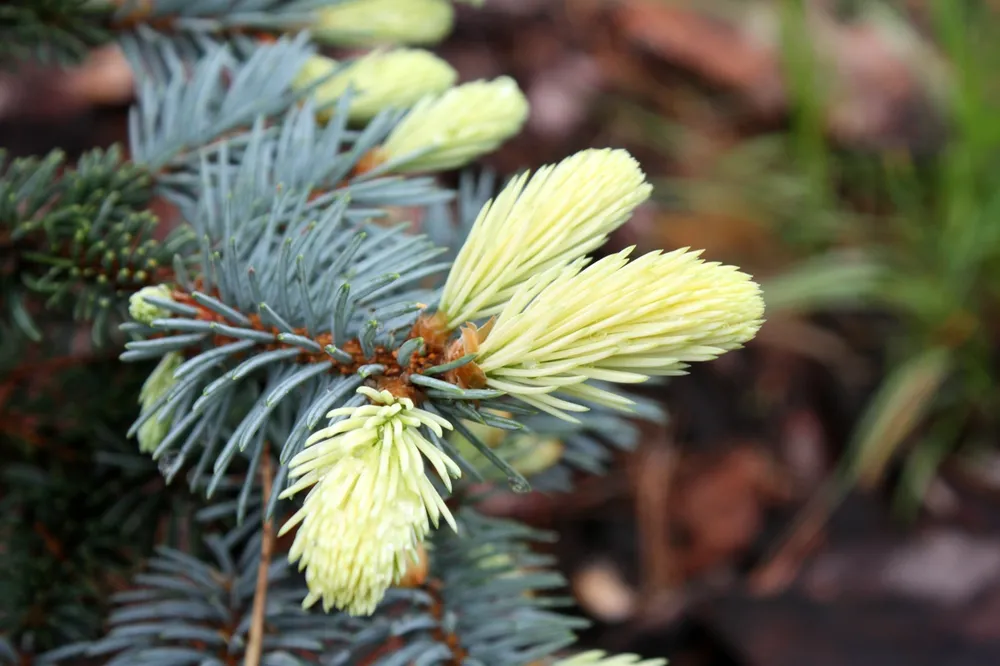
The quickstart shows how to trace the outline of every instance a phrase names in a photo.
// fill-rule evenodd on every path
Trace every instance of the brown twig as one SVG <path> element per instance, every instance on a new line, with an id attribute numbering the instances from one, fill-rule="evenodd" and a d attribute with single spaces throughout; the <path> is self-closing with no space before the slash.
<path id="1" fill-rule="evenodd" d="M 643 591 L 646 602 L 677 586 L 679 577 L 674 556 L 670 549 L 670 520 L 669 507 L 671 488 L 678 462 L 678 454 L 671 448 L 660 446 L 651 446 L 640 459 L 636 499 L 636 516 L 640 532 Z"/>
<path id="2" fill-rule="evenodd" d="M 450 666 L 459 666 L 464 663 L 467 655 L 456 633 L 446 631 L 440 624 L 437 628 L 431 631 L 434 639 L 444 644 L 452 651 L 452 659 L 444 663 Z M 442 593 L 443 585 L 440 580 L 435 579 L 428 582 L 424 587 L 434 600 L 431 609 L 431 613 L 440 623 L 444 620 L 445 608 Z"/>
<path id="3" fill-rule="evenodd" d="M 268 574 L 274 547 L 274 536 L 272 519 L 268 519 L 264 524 L 261 545 L 261 555 L 258 570 L 251 622 L 244 666 L 259 666 L 262 654 L 262 648 L 265 625 L 265 612 L 268 582 Z M 267 443 L 262 454 L 261 473 L 263 488 L 263 505 L 267 506 L 272 490 L 271 460 Z"/>
<path id="4" fill-rule="evenodd" d="M 420 315 L 407 337 L 422 337 L 425 344 L 423 353 L 413 355 L 405 367 L 399 364 L 396 351 L 377 346 L 372 355 L 366 355 L 358 339 L 351 339 L 339 345 L 340 350 L 351 356 L 350 362 L 337 361 L 324 352 L 301 351 L 296 360 L 301 363 L 321 363 L 329 365 L 331 372 L 352 376 L 362 365 L 379 364 L 385 368 L 374 380 L 379 390 L 388 389 L 394 396 L 410 398 L 419 404 L 423 399 L 423 393 L 406 379 L 411 374 L 420 374 L 429 367 L 451 361 L 465 353 L 463 346 L 447 345 L 451 330 L 445 325 L 439 312 L 432 315 Z M 196 320 L 230 323 L 226 318 L 199 303 L 186 291 L 176 289 L 170 294 L 175 301 L 197 309 Z M 464 388 L 480 388 L 485 384 L 474 381 L 474 373 L 481 372 L 474 363 L 469 363 L 457 370 L 453 370 L 444 375 L 445 379 Z M 323 348 L 334 343 L 332 333 L 326 333 L 313 337 L 306 328 L 296 328 L 293 333 L 311 339 Z M 277 337 L 282 331 L 275 327 L 266 325 L 258 315 L 249 315 L 253 330 L 270 332 Z M 277 341 L 261 344 L 265 350 L 297 348 L 289 343 Z M 237 342 L 239 338 L 218 334 L 212 340 L 218 346 Z"/>
<path id="5" fill-rule="evenodd" d="M 830 516 L 848 494 L 851 486 L 840 474 L 835 473 L 824 482 L 800 511 L 786 531 L 764 556 L 749 576 L 751 586 L 755 591 L 767 593 L 781 591 L 791 583 L 808 551 L 817 543 Z"/>

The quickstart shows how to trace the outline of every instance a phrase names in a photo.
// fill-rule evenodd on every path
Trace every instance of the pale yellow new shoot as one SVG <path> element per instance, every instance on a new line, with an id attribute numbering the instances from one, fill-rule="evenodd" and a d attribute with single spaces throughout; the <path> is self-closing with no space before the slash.
<path id="1" fill-rule="evenodd" d="M 140 391 L 139 400 L 145 412 L 176 384 L 174 373 L 183 361 L 183 356 L 177 352 L 171 352 L 164 355 L 144 383 Z M 138 428 L 137 435 L 140 451 L 146 453 L 153 453 L 169 432 L 171 425 L 170 413 L 163 413 L 162 406 Z"/>
<path id="2" fill-rule="evenodd" d="M 566 267 L 555 267 L 523 283 L 504 308 L 477 353 L 476 363 L 485 374 L 488 387 L 504 391 L 539 409 L 572 421 L 567 412 L 588 410 L 572 398 L 628 409 L 631 400 L 585 383 L 591 380 L 625 383 L 640 383 L 655 375 L 681 375 L 690 362 L 710 360 L 749 341 L 762 324 L 763 304 L 758 285 L 734 267 L 701 261 L 698 253 L 679 250 L 669 253 L 653 252 L 629 262 L 630 248 L 585 267 L 583 258 Z"/>
<path id="3" fill-rule="evenodd" d="M 667 660 L 661 658 L 649 659 L 644 660 L 636 654 L 606 655 L 604 651 L 595 650 L 578 654 L 572 657 L 554 662 L 551 666 L 663 666 L 667 665 Z"/>
<path id="4" fill-rule="evenodd" d="M 303 87 L 321 78 L 330 76 L 314 90 L 313 95 L 319 103 L 328 103 L 341 97 L 350 88 L 354 89 L 349 109 L 349 117 L 355 121 L 367 121 L 386 108 L 393 107 L 401 109 L 411 107 L 425 95 L 441 93 L 451 87 L 457 79 L 457 73 L 448 63 L 429 52 L 419 49 L 396 49 L 373 52 L 345 65 L 337 72 L 338 62 L 322 56 L 313 56 L 306 63 L 296 80 L 296 87 Z M 322 115 L 327 116 L 330 110 L 325 110 Z"/>
<path id="5" fill-rule="evenodd" d="M 312 486 L 302 508 L 282 527 L 280 535 L 299 525 L 288 559 L 305 569 L 309 593 L 302 605 L 306 608 L 321 600 L 324 610 L 334 607 L 354 615 L 371 615 L 389 587 L 403 577 L 410 562 L 417 559 L 418 546 L 442 517 L 455 529 L 455 522 L 449 510 L 426 474 L 425 460 L 450 491 L 452 478 L 460 476 L 460 468 L 421 433 L 422 426 L 440 435 L 453 426 L 441 417 L 414 407 L 412 401 L 362 386 L 357 391 L 375 404 L 331 410 L 329 418 L 347 417 L 311 435 L 304 450 L 291 460 L 290 476 L 299 480 L 281 494 L 286 498 Z"/>
<path id="6" fill-rule="evenodd" d="M 437 96 L 428 96 L 419 101 L 392 131 L 380 149 L 384 159 L 394 160 L 414 155 L 394 168 L 398 173 L 441 171 L 460 167 L 493 150 L 520 130 L 528 114 L 528 102 L 514 81 L 508 77 L 500 77 L 492 81 L 476 81 L 452 88 Z"/>
<path id="7" fill-rule="evenodd" d="M 449 0 L 347 0 L 323 7 L 317 11 L 318 20 L 311 28 L 317 40 L 344 46 L 412 45 L 432 44 L 442 40 L 452 29 L 454 10 Z"/>
<path id="8" fill-rule="evenodd" d="M 439 309 L 447 315 L 449 329 L 468 321 L 499 312 L 518 286 L 530 277 L 554 266 L 568 263 L 600 247 L 610 232 L 619 227 L 650 194 L 651 188 L 637 162 L 624 150 L 593 149 L 580 152 L 555 165 L 544 166 L 529 178 L 527 173 L 513 179 L 496 198 L 483 207 L 449 274 Z"/>

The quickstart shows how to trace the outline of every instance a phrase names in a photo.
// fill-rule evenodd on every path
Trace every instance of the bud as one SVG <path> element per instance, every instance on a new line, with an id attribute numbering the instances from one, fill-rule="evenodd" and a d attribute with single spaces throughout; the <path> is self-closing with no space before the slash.
<path id="1" fill-rule="evenodd" d="M 129 302 L 129 314 L 136 321 L 148 325 L 155 319 L 168 317 L 170 312 L 147 302 L 145 297 L 152 297 L 172 301 L 171 289 L 163 284 L 154 286 L 148 286 L 131 295 Z"/>
<path id="2" fill-rule="evenodd" d="M 439 308 L 448 315 L 450 329 L 463 323 L 499 312 L 518 286 L 528 278 L 553 266 L 568 263 L 602 246 L 611 232 L 625 222 L 636 207 L 648 198 L 651 188 L 636 160 L 625 150 L 592 149 L 582 151 L 555 165 L 544 166 L 529 179 L 527 173 L 513 179 L 496 198 L 483 207 L 451 268 Z"/>
<path id="3" fill-rule="evenodd" d="M 563 442 L 554 437 L 544 437 L 537 435 L 512 436 L 511 440 L 510 453 L 506 457 L 511 466 L 526 477 L 537 475 L 551 468 L 562 460 L 565 449 Z"/>
<path id="4" fill-rule="evenodd" d="M 454 11 L 449 0 L 348 0 L 317 10 L 318 20 L 312 27 L 312 33 L 318 41 L 344 46 L 370 46 L 403 44 L 416 45 L 437 43 L 447 36 L 452 27 Z"/>
<path id="5" fill-rule="evenodd" d="M 484 543 L 470 548 L 468 555 L 470 559 L 475 561 L 478 568 L 486 570 L 493 570 L 498 577 L 516 577 L 519 573 L 516 567 L 517 563 L 509 552 L 500 551 L 494 543 Z"/>
<path id="6" fill-rule="evenodd" d="M 476 81 L 453 88 L 438 96 L 425 97 L 414 106 L 406 116 L 392 131 L 381 148 L 386 159 L 412 158 L 396 166 L 395 171 L 404 173 L 415 172 L 440 171 L 461 167 L 492 151 L 520 130 L 528 115 L 528 102 L 514 81 L 508 77 L 500 77 L 492 81 Z"/>
<path id="7" fill-rule="evenodd" d="M 176 382 L 174 375 L 175 370 L 181 365 L 183 358 L 179 352 L 172 352 L 163 356 L 159 363 L 146 380 L 140 392 L 139 400 L 144 412 L 174 386 Z M 140 452 L 152 454 L 169 432 L 172 421 L 169 413 L 164 414 L 162 407 L 141 425 L 137 433 Z"/>
<path id="8" fill-rule="evenodd" d="M 312 485 L 301 509 L 281 528 L 280 535 L 299 525 L 288 559 L 305 569 L 309 592 L 302 605 L 306 608 L 321 600 L 325 612 L 334 607 L 353 615 L 371 615 L 389 587 L 400 581 L 415 562 L 419 566 L 421 542 L 442 516 L 453 529 L 457 529 L 452 515 L 425 472 L 425 459 L 450 491 L 452 477 L 461 476 L 458 466 L 422 434 L 421 427 L 427 427 L 439 436 L 452 425 L 439 416 L 414 407 L 412 401 L 363 386 L 357 390 L 376 404 L 336 409 L 327 414 L 333 420 L 330 426 L 311 435 L 304 450 L 290 461 L 290 478 L 301 477 L 281 495 L 285 499 Z"/>
<path id="9" fill-rule="evenodd" d="M 414 588 L 422 586 L 427 580 L 429 572 L 429 560 L 426 547 L 422 544 L 418 544 L 416 551 L 415 558 L 410 564 L 405 573 L 397 583 L 398 587 L 405 588 Z"/>
<path id="10" fill-rule="evenodd" d="M 607 656 L 604 651 L 595 650 L 578 654 L 572 657 L 556 661 L 551 666 L 664 666 L 668 663 L 666 659 L 659 658 L 644 660 L 636 654 L 626 654 Z"/>
<path id="11" fill-rule="evenodd" d="M 385 52 L 373 52 L 343 67 L 314 90 L 314 98 L 323 105 L 341 97 L 350 86 L 354 90 L 348 116 L 354 121 L 367 121 L 387 107 L 406 108 L 411 107 L 426 95 L 439 93 L 451 87 L 457 79 L 457 73 L 448 63 L 427 51 L 416 49 L 399 49 Z M 296 87 L 303 87 L 332 73 L 338 66 L 336 60 L 314 55 L 306 63 L 295 82 Z M 328 108 L 321 113 L 330 115 Z"/>
<path id="12" fill-rule="evenodd" d="M 524 432 L 513 432 L 467 420 L 463 425 L 486 446 L 494 450 L 518 472 L 526 476 L 537 475 L 558 463 L 562 458 L 566 446 L 557 438 L 536 433 Z M 460 455 L 468 461 L 484 479 L 502 481 L 506 479 L 505 473 L 483 456 L 464 436 L 454 431 L 448 438 Z"/>
<path id="13" fill-rule="evenodd" d="M 698 253 L 680 250 L 664 254 L 656 250 L 629 263 L 630 248 L 601 260 L 584 269 L 584 258 L 564 267 L 556 267 L 523 283 L 507 304 L 484 340 L 478 344 L 476 363 L 485 376 L 488 387 L 505 392 L 541 410 L 573 422 L 567 411 L 585 412 L 589 408 L 560 396 L 626 409 L 633 403 L 624 397 L 587 384 L 589 380 L 638 384 L 653 375 L 681 375 L 690 362 L 710 360 L 751 340 L 762 323 L 764 306 L 758 285 L 734 267 L 702 262 Z"/>

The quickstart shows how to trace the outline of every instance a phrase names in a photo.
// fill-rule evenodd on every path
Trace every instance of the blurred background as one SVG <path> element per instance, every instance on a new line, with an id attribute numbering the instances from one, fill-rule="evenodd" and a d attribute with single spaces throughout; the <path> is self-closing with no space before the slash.
<path id="1" fill-rule="evenodd" d="M 489 0 L 479 9 L 461 7 L 456 31 L 440 50 L 466 80 L 511 74 L 526 92 L 533 107 L 526 131 L 487 161 L 501 175 L 539 166 L 589 146 L 624 146 L 639 158 L 656 189 L 653 198 L 605 249 L 704 248 L 707 259 L 738 264 L 764 284 L 768 322 L 751 345 L 645 394 L 661 400 L 670 416 L 666 426 L 646 427 L 640 448 L 620 458 L 607 477 L 581 477 L 572 494 L 494 497 L 489 510 L 560 532 L 553 548 L 592 627 L 585 644 L 670 658 L 672 666 L 991 666 L 1000 662 L 1000 456 L 997 448 L 1000 354 L 1000 68 L 1000 3 L 987 0 Z M 117 51 L 102 48 L 81 67 L 65 71 L 34 67 L 0 75 L 0 144 L 16 156 L 62 148 L 71 154 L 124 139 L 133 81 Z"/>

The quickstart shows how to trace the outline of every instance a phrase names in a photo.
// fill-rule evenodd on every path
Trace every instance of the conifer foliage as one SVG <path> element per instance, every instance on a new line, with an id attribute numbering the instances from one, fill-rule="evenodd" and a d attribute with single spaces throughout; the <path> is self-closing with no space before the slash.
<path id="1" fill-rule="evenodd" d="M 599 474 L 612 449 L 636 444 L 635 418 L 659 418 L 658 409 L 620 388 L 721 355 L 754 337 L 764 306 L 749 276 L 686 251 L 588 258 L 650 193 L 638 163 L 622 150 L 589 150 L 513 179 L 497 192 L 492 176 L 474 176 L 473 163 L 517 133 L 528 115 L 528 101 L 511 78 L 460 83 L 448 64 L 418 47 L 444 38 L 455 16 L 450 0 L 61 0 L 0 8 L 6 55 L 78 59 L 95 42 L 117 40 L 133 67 L 137 84 L 127 147 L 91 151 L 71 166 L 60 153 L 0 162 L 0 295 L 3 299 L 0 400 L 4 493 L 0 530 L 0 663 L 143 665 L 458 664 L 490 666 L 659 664 L 630 655 L 568 654 L 580 623 L 567 612 L 562 580 L 530 546 L 550 535 L 478 514 L 470 482 L 506 483 L 517 492 L 568 487 L 574 470 Z M 156 198 L 176 205 L 182 222 L 166 230 L 149 208 Z M 439 185 L 438 173 L 464 168 L 457 193 Z M 334 59 L 318 54 L 318 45 L 371 50 Z M 89 353 L 78 355 L 80 326 L 90 332 Z"/>

